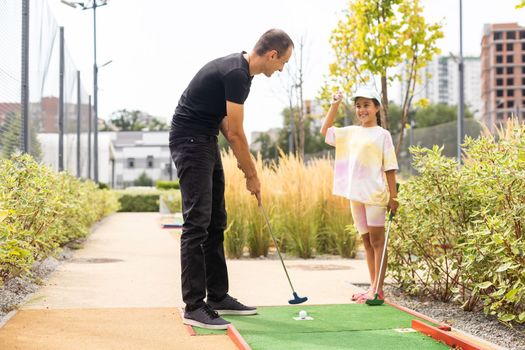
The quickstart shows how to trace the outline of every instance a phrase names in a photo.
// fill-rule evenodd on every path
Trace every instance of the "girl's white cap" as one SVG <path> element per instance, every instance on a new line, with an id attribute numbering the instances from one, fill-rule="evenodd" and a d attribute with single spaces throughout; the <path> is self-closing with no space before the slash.
<path id="1" fill-rule="evenodd" d="M 369 99 L 375 99 L 381 106 L 381 100 L 380 95 L 375 91 L 377 90 L 367 87 L 361 87 L 357 89 L 357 90 L 352 96 L 351 100 L 354 102 L 359 97 L 361 97 Z"/>

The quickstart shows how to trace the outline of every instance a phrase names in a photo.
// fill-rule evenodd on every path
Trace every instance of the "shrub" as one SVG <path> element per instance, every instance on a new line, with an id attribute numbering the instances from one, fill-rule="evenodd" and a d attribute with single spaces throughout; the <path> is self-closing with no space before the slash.
<path id="1" fill-rule="evenodd" d="M 37 163 L 28 154 L 0 161 L 0 284 L 12 277 L 29 274 L 32 263 L 50 256 L 61 246 L 73 240 L 87 235 L 92 224 L 119 208 L 115 195 L 106 190 L 99 190 L 96 184 L 91 181 L 81 181 L 65 172 L 57 173 L 45 166 Z"/>
<path id="2" fill-rule="evenodd" d="M 156 184 L 155 183 L 157 189 L 161 190 L 180 189 L 180 186 L 179 181 L 157 181 Z"/>
<path id="3" fill-rule="evenodd" d="M 507 129 L 496 136 L 488 135 L 475 139 L 467 138 L 464 145 L 465 159 L 464 166 L 459 169 L 454 161 L 442 156 L 440 149 L 427 150 L 417 148 L 413 149 L 415 165 L 420 175 L 409 180 L 401 189 L 399 194 L 400 208 L 396 216 L 391 243 L 389 265 L 391 274 L 405 290 L 411 293 L 425 293 L 445 301 L 453 299 L 461 303 L 464 309 L 470 310 L 482 306 L 485 312 L 496 316 L 503 322 L 525 322 L 525 275 L 522 270 L 525 263 L 525 161 L 525 126 L 519 126 L 510 122 Z"/>

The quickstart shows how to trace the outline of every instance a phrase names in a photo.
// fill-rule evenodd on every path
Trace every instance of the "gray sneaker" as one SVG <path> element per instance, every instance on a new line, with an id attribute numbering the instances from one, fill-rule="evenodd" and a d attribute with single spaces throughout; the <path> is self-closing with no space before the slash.
<path id="1" fill-rule="evenodd" d="M 208 305 L 216 311 L 220 315 L 253 315 L 257 313 L 257 308 L 253 307 L 246 306 L 239 302 L 234 298 L 227 294 L 223 300 L 219 302 L 214 302 L 208 299 Z"/>
<path id="2" fill-rule="evenodd" d="M 204 328 L 209 329 L 226 329 L 230 323 L 219 316 L 218 313 L 205 304 L 205 305 L 195 310 L 191 311 L 184 311 L 183 324 Z"/>

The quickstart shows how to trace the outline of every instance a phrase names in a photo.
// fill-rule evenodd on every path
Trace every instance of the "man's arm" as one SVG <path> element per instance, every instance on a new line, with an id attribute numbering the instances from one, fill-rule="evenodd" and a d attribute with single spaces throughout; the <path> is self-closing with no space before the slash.
<path id="1" fill-rule="evenodd" d="M 246 179 L 246 185 L 248 190 L 260 200 L 260 185 L 256 168 L 249 151 L 249 146 L 245 135 L 243 126 L 244 114 L 244 108 L 242 104 L 238 104 L 233 102 L 227 101 L 227 115 L 223 120 L 220 127 L 221 131 L 229 143 L 238 162 L 240 169 L 244 172 Z"/>

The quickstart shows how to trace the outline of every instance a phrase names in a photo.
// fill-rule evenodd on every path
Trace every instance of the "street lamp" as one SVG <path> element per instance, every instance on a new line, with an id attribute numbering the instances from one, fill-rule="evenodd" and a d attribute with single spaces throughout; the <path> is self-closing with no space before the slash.
<path id="1" fill-rule="evenodd" d="M 458 127 L 457 142 L 457 154 L 458 164 L 461 165 L 462 161 L 461 157 L 462 155 L 461 150 L 461 146 L 464 140 L 464 70 L 463 49 L 462 26 L 462 0 L 459 0 L 459 39 L 460 43 L 459 56 L 458 68 L 459 72 L 459 92 L 458 115 L 458 119 L 457 123 Z"/>
<path id="2" fill-rule="evenodd" d="M 83 10 L 93 9 L 93 33 L 94 53 L 93 76 L 93 91 L 94 101 L 93 105 L 94 111 L 94 175 L 94 180 L 97 184 L 99 182 L 98 173 L 98 84 L 97 80 L 98 73 L 96 49 L 96 9 L 101 6 L 107 5 L 108 0 L 91 0 L 84 2 L 69 1 L 65 0 L 61 0 L 62 3 L 68 6 L 75 8 L 78 6 Z"/>

